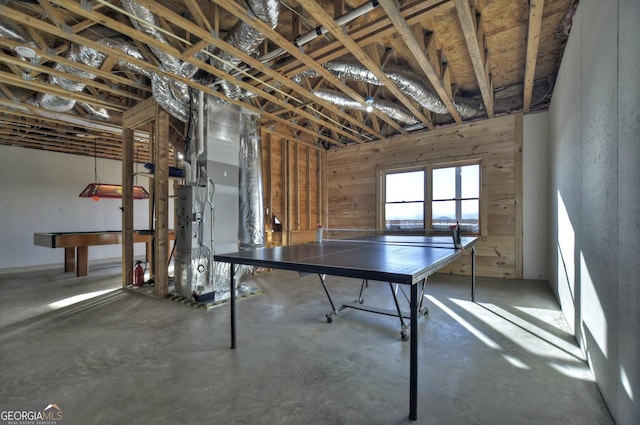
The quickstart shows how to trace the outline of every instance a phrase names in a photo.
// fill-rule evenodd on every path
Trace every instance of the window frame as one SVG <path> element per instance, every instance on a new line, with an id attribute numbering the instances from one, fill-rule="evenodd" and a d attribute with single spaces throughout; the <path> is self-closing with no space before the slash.
<path id="1" fill-rule="evenodd" d="M 424 167 L 413 167 L 415 168 L 386 170 L 382 175 L 382 181 L 383 191 L 381 199 L 382 203 L 381 208 L 382 215 L 381 228 L 386 230 L 386 219 L 385 215 L 387 202 L 386 201 L 386 176 L 390 174 L 398 174 L 416 172 L 423 172 L 423 186 L 424 190 L 422 202 L 423 206 L 422 216 L 423 218 L 423 230 L 426 225 L 427 221 L 426 211 L 427 213 L 427 202 L 429 202 L 426 196 L 428 179 L 427 172 Z"/>
<path id="2" fill-rule="evenodd" d="M 484 228 L 483 185 L 483 174 L 484 172 L 481 159 L 475 158 L 471 159 L 457 161 L 437 162 L 406 165 L 381 166 L 376 168 L 377 177 L 376 181 L 377 185 L 376 190 L 376 228 L 382 230 L 386 230 L 385 206 L 386 204 L 386 175 L 389 174 L 422 171 L 424 172 L 424 196 L 423 205 L 424 209 L 423 213 L 424 221 L 422 230 L 432 230 L 433 219 L 432 212 L 433 195 L 432 178 L 434 169 L 461 167 L 471 165 L 479 165 L 479 180 L 478 201 L 479 205 L 478 218 L 478 228 L 476 232 L 465 232 L 465 234 L 478 236 L 483 234 Z"/>

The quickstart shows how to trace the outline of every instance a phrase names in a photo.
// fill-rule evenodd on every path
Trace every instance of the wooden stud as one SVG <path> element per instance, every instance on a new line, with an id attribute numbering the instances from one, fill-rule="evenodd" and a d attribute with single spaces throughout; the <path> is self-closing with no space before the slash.
<path id="1" fill-rule="evenodd" d="M 535 72 L 540 38 L 541 24 L 543 14 L 544 0 L 529 0 L 529 12 L 525 68 L 525 73 L 523 93 L 523 110 L 525 113 L 530 111 L 534 82 Z"/>
<path id="2" fill-rule="evenodd" d="M 123 130 L 122 167 L 122 186 L 123 190 L 122 199 L 122 285 L 125 287 L 133 284 L 133 259 L 134 255 L 133 248 L 133 233 L 134 229 L 133 210 L 133 158 L 134 132 L 132 128 L 125 127 Z"/>
<path id="3" fill-rule="evenodd" d="M 515 253 L 515 278 L 521 279 L 523 275 L 523 257 L 522 253 L 523 247 L 523 165 L 522 157 L 523 139 L 523 114 L 520 113 L 515 116 L 515 127 L 514 156 L 515 164 L 514 168 L 515 172 L 515 225 L 515 239 L 514 243 Z"/>
<path id="4" fill-rule="evenodd" d="M 167 259 L 165 255 L 169 247 L 168 240 L 168 177 L 169 161 L 168 163 L 169 130 L 170 122 L 168 113 L 157 106 L 157 112 L 155 122 L 155 143 L 154 150 L 155 154 L 154 177 L 155 213 L 155 227 L 154 254 L 155 276 L 155 296 L 165 296 L 168 292 L 168 268 Z"/>

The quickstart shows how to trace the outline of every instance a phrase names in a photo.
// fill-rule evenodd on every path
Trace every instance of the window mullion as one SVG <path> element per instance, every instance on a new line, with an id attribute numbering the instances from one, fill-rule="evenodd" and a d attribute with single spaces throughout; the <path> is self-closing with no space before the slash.
<path id="1" fill-rule="evenodd" d="M 461 167 L 457 166 L 459 167 L 455 167 L 455 192 L 456 202 L 455 200 L 456 219 L 460 221 L 462 214 L 462 204 L 461 200 L 462 194 L 462 182 Z"/>

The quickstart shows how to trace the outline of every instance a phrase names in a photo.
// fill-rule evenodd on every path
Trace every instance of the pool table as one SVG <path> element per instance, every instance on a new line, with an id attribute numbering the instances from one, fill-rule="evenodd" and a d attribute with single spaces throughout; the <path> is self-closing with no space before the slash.
<path id="1" fill-rule="evenodd" d="M 89 232 L 67 232 L 45 233 L 34 233 L 34 245 L 52 248 L 65 248 L 65 272 L 71 272 L 75 268 L 77 276 L 88 276 L 88 250 L 89 246 L 120 244 L 122 243 L 122 231 L 91 231 Z M 150 262 L 152 255 L 154 232 L 149 230 L 134 230 L 134 243 L 139 243 L 144 242 L 146 245 L 146 254 L 147 262 Z M 169 239 L 172 240 L 176 237 L 174 231 L 169 231 Z"/>

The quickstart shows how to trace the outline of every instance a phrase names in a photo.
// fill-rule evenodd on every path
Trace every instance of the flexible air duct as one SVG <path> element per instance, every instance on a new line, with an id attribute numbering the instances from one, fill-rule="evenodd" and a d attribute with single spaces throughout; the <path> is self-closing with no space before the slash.
<path id="1" fill-rule="evenodd" d="M 170 114 L 176 118 L 184 122 L 188 119 L 189 91 L 188 85 L 183 82 L 161 76 L 155 75 L 152 77 L 152 91 L 158 104 Z M 154 38 L 163 44 L 170 45 L 165 37 L 157 28 L 159 24 L 156 16 L 148 8 L 130 0 L 122 0 L 123 7 L 134 16 L 130 18 L 136 29 Z M 149 46 L 152 52 L 160 61 L 162 65 L 162 69 L 190 80 L 196 73 L 199 67 L 188 62 L 184 62 L 156 47 Z M 204 53 L 198 52 L 194 57 L 200 60 L 205 61 Z"/>
<path id="2" fill-rule="evenodd" d="M 240 50 L 248 54 L 253 53 L 265 38 L 259 31 L 253 28 L 241 19 L 225 38 L 225 41 Z M 279 2 L 276 0 L 249 0 L 249 15 L 256 17 L 264 22 L 272 28 L 276 28 L 279 14 Z M 215 48 L 212 52 L 218 59 L 211 59 L 211 64 L 228 73 L 235 69 L 241 61 L 229 53 Z M 223 93 L 228 97 L 232 99 L 239 99 L 244 93 L 241 88 L 226 80 L 222 80 L 220 84 Z"/>
<path id="3" fill-rule="evenodd" d="M 131 0 L 122 0 L 122 4 L 125 10 L 139 19 L 131 18 L 131 22 L 136 29 L 154 38 L 163 44 L 170 45 L 161 32 L 156 29 L 160 26 L 157 17 L 147 8 Z M 150 50 L 161 62 L 169 72 L 177 72 L 181 62 L 176 58 L 153 46 L 149 46 Z"/>
<path id="4" fill-rule="evenodd" d="M 244 112 L 240 116 L 240 142 L 239 165 L 239 224 L 238 228 L 239 250 L 247 250 L 258 249 L 264 247 L 263 188 L 262 179 L 261 140 L 260 131 L 260 115 Z"/>
<path id="5" fill-rule="evenodd" d="M 372 102 L 372 107 L 373 107 L 381 111 L 393 119 L 407 125 L 412 125 L 420 122 L 405 108 L 393 102 L 379 99 Z M 341 92 L 333 90 L 323 89 L 312 92 L 314 95 L 338 106 L 350 109 L 362 110 L 363 112 L 367 108 L 359 102 L 354 100 Z"/>
<path id="6" fill-rule="evenodd" d="M 184 122 L 186 122 L 188 118 L 188 108 L 183 103 L 178 101 L 173 95 L 170 88 L 170 82 L 169 78 L 159 74 L 154 73 L 151 78 L 152 94 L 157 103 L 172 116 Z"/>
<path id="7" fill-rule="evenodd" d="M 100 43 L 109 48 L 119 50 L 135 59 L 146 61 L 146 60 L 138 48 L 120 39 L 110 39 L 104 38 L 99 40 Z M 127 61 L 123 59 L 119 59 L 116 64 L 121 67 L 126 68 L 134 72 L 150 78 L 152 77 L 152 73 L 146 69 Z"/>
<path id="8" fill-rule="evenodd" d="M 84 64 L 93 68 L 99 68 L 106 56 L 95 49 L 76 44 L 72 44 L 65 57 L 70 60 Z M 37 104 L 48 110 L 59 112 L 67 111 L 73 108 L 77 101 L 50 94 L 40 93 L 37 97 Z M 83 82 L 74 81 L 70 79 L 53 75 L 49 75 L 48 82 L 71 92 L 82 92 L 87 85 Z M 53 66 L 55 70 L 69 74 L 88 80 L 95 80 L 96 74 L 86 71 L 65 64 L 57 63 Z M 106 109 L 89 106 L 86 110 L 95 117 L 102 120 L 106 120 L 110 119 L 110 115 Z"/>
<path id="9" fill-rule="evenodd" d="M 15 48 L 15 50 L 23 61 L 28 61 L 34 59 L 39 61 L 39 56 L 29 49 L 33 48 L 38 48 L 36 44 L 30 37 L 24 29 L 12 21 L 8 20 L 1 16 L 0 17 L 0 36 L 14 40 L 22 43 L 26 46 L 19 46 Z M 4 4 L 6 2 L 0 2 L 0 4 Z M 26 70 L 24 71 L 28 72 L 30 71 Z"/>
<path id="10" fill-rule="evenodd" d="M 439 97 L 428 88 L 417 75 L 408 70 L 395 66 L 387 66 L 384 70 L 385 75 L 393 81 L 404 94 L 414 99 L 424 108 L 439 114 L 447 114 L 449 111 Z M 345 61 L 331 61 L 323 66 L 338 78 L 358 81 L 377 86 L 383 86 L 383 84 L 374 74 L 361 64 Z M 453 102 L 459 113 L 466 119 L 482 112 L 484 108 L 482 103 L 469 98 L 456 97 Z M 301 85 L 301 79 L 318 77 L 321 75 L 313 70 L 306 70 L 291 78 L 297 83 Z M 354 104 L 354 109 L 360 109 L 361 105 L 356 108 Z"/>

